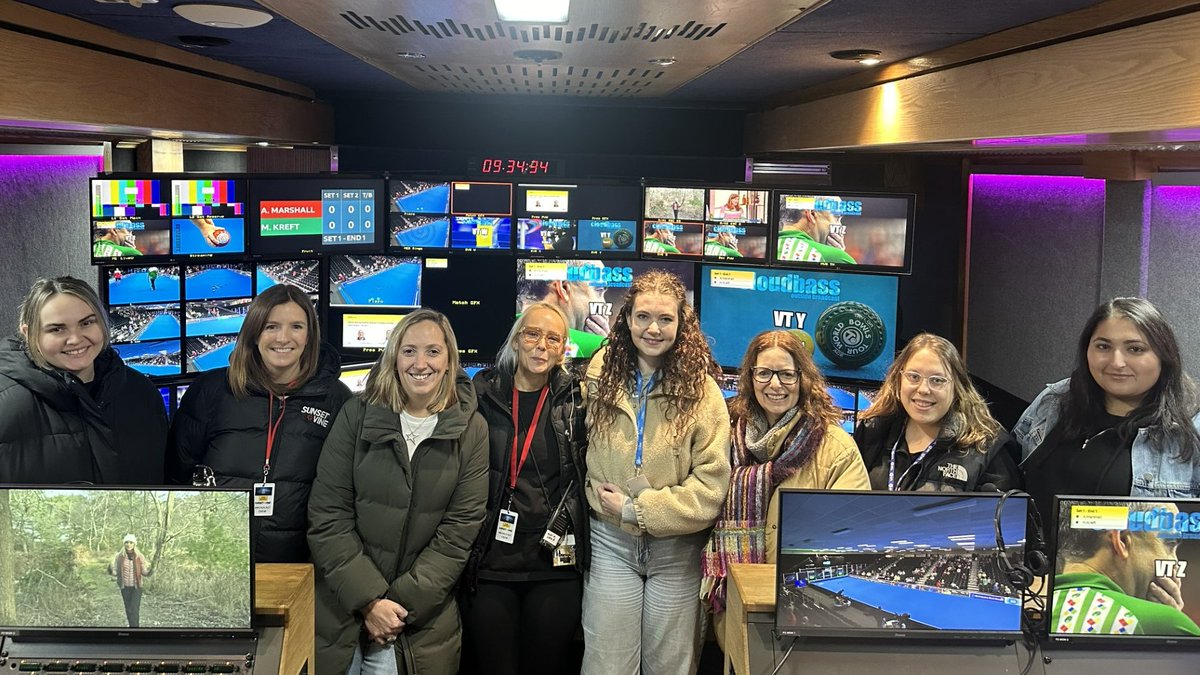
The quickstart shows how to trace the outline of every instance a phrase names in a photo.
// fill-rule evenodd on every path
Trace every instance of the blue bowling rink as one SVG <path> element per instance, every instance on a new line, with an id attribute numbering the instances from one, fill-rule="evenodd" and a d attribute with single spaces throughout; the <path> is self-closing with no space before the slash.
<path id="1" fill-rule="evenodd" d="M 167 340 L 129 344 L 114 344 L 113 347 L 127 364 L 135 370 L 149 376 L 177 375 L 181 373 L 180 365 L 155 365 L 136 363 L 130 363 L 129 361 L 138 357 L 163 353 L 174 356 L 178 360 L 181 346 L 178 340 Z"/>
<path id="2" fill-rule="evenodd" d="M 229 366 L 229 359 L 236 343 L 229 343 L 211 351 L 200 355 L 192 359 L 192 363 L 196 366 L 196 370 L 201 371 L 205 371 Z"/>
<path id="3" fill-rule="evenodd" d="M 167 313 L 163 313 L 155 317 L 141 332 L 135 339 L 140 340 L 157 340 L 169 338 L 176 338 L 180 337 L 180 324 L 177 318 Z"/>
<path id="4" fill-rule="evenodd" d="M 277 285 L 279 282 L 265 273 L 260 269 L 256 270 L 257 291 L 260 295 L 264 291 L 272 286 Z"/>
<path id="5" fill-rule="evenodd" d="M 250 297 L 252 295 L 251 276 L 246 272 L 223 268 L 216 268 L 205 270 L 187 278 L 186 283 L 186 300 Z"/>
<path id="6" fill-rule="evenodd" d="M 343 300 L 343 304 L 359 306 L 383 306 L 416 307 L 420 305 L 420 263 L 403 263 L 358 279 L 337 284 L 339 292 Z"/>
<path id="7" fill-rule="evenodd" d="M 449 184 L 440 184 L 420 192 L 395 199 L 395 203 L 401 212 L 412 213 L 422 213 L 441 214 L 448 213 L 449 207 L 450 188 Z"/>
<path id="8" fill-rule="evenodd" d="M 417 227 L 401 230 L 394 230 L 394 238 L 396 245 L 417 248 L 447 248 L 449 244 L 449 234 L 450 228 L 449 219 L 441 219 Z"/>
<path id="9" fill-rule="evenodd" d="M 896 586 L 885 582 L 847 576 L 810 582 L 832 593 L 844 591 L 846 596 L 858 602 L 895 614 L 907 613 L 916 621 L 943 630 L 1016 631 L 1020 629 L 1020 605 L 985 598 L 953 595 Z"/>
<path id="10" fill-rule="evenodd" d="M 187 324 L 187 331 L 189 336 L 205 336 L 227 334 L 238 334 L 245 318 L 244 314 L 234 316 L 208 317 L 197 319 L 188 319 Z"/>
<path id="11" fill-rule="evenodd" d="M 178 302 L 180 298 L 180 285 L 177 277 L 160 274 L 156 280 L 155 289 L 151 290 L 148 275 L 144 269 L 124 274 L 120 281 L 109 280 L 108 305 L 119 305 L 139 303 L 147 303 Z"/>
<path id="12" fill-rule="evenodd" d="M 202 236 L 198 227 L 187 218 L 173 218 L 173 227 L 174 233 L 172 254 L 205 254 L 220 255 L 245 253 L 245 234 L 244 219 L 240 217 L 230 217 L 228 218 L 213 218 L 213 224 L 226 230 L 230 236 L 229 242 L 224 246 L 213 246 Z"/>

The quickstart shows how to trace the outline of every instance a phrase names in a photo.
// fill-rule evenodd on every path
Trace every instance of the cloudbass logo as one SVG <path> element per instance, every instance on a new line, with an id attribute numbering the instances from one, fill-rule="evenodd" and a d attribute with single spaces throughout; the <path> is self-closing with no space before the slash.
<path id="1" fill-rule="evenodd" d="M 1160 507 L 1156 507 L 1147 511 L 1130 511 L 1128 518 L 1127 530 L 1151 532 L 1175 538 L 1200 538 L 1200 512 L 1177 512 Z"/>

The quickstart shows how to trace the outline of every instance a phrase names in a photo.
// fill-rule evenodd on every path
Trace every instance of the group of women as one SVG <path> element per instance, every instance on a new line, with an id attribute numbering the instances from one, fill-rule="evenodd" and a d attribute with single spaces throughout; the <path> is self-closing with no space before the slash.
<path id="1" fill-rule="evenodd" d="M 554 304 L 536 304 L 517 318 L 492 368 L 469 379 L 460 367 L 454 331 L 443 314 L 421 308 L 400 321 L 357 398 L 338 381 L 338 354 L 323 342 L 309 297 L 291 285 L 273 286 L 252 301 L 227 368 L 204 373 L 191 385 L 169 427 L 155 386 L 123 363 L 109 344 L 107 318 L 92 288 L 71 277 L 37 281 L 21 307 L 19 333 L 0 343 L 0 482 L 150 485 L 166 482 L 268 487 L 272 507 L 254 519 L 258 562 L 311 561 L 316 567 L 317 673 L 453 673 L 465 643 L 464 665 L 489 673 L 564 672 L 571 666 L 571 643 L 582 625 L 584 673 L 690 673 L 696 670 L 706 608 L 714 614 L 720 640 L 728 564 L 774 561 L 779 488 L 969 491 L 1026 488 L 1044 505 L 1054 493 L 1200 496 L 1200 402 L 1169 326 L 1155 307 L 1143 299 L 1121 298 L 1100 305 L 1081 333 L 1073 373 L 1040 394 L 1009 434 L 994 420 L 951 342 L 923 333 L 906 344 L 851 438 L 807 347 L 787 330 L 756 335 L 745 352 L 736 395 L 727 405 L 715 379 L 720 375 L 679 278 L 656 269 L 635 278 L 604 347 L 593 356 L 582 381 L 563 367 L 569 321 Z"/>

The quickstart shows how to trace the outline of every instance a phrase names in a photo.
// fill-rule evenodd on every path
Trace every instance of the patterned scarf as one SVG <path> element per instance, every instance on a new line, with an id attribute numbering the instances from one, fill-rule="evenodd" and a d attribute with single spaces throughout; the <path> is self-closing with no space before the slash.
<path id="1" fill-rule="evenodd" d="M 734 462 L 729 492 L 702 556 L 702 574 L 701 596 L 715 614 L 724 610 L 726 594 L 726 576 L 729 563 L 766 563 L 766 520 L 769 501 L 776 488 L 812 460 L 824 440 L 826 426 L 823 422 L 808 420 L 794 421 L 798 409 L 792 409 L 768 430 L 764 416 L 757 413 L 737 418 L 732 434 Z M 774 459 L 769 458 L 772 447 L 783 448 Z M 781 444 L 772 443 L 785 433 Z"/>

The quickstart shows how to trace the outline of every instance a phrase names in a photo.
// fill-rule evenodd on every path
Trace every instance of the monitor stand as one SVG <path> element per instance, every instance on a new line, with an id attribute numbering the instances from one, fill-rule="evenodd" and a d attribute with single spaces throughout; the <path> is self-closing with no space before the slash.
<path id="1" fill-rule="evenodd" d="M 174 673 L 235 673 L 243 675 L 255 672 L 258 637 L 236 638 L 166 638 L 100 642 L 57 637 L 53 638 L 9 638 L 4 643 L 4 649 L 0 654 L 0 669 L 12 666 L 17 673 L 79 672 Z M 267 669 L 256 672 L 271 672 Z"/>

